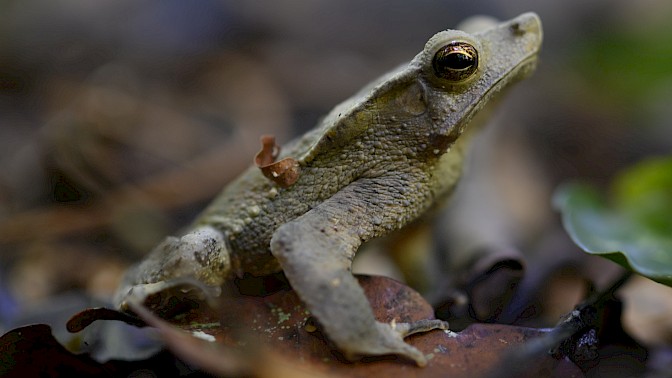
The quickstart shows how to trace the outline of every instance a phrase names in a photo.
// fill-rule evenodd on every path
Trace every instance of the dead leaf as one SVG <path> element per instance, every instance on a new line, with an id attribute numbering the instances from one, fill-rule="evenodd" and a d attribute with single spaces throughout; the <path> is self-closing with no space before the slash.
<path id="1" fill-rule="evenodd" d="M 411 361 L 395 356 L 366 357 L 356 362 L 347 361 L 323 333 L 318 322 L 314 319 L 293 290 L 286 287 L 264 297 L 225 292 L 218 309 L 210 308 L 206 302 L 192 303 L 188 310 L 168 322 L 151 313 L 147 308 L 132 305 L 133 311 L 148 324 L 157 328 L 172 352 L 189 363 L 215 374 L 232 375 L 242 374 L 263 377 L 289 376 L 303 372 L 308 376 L 357 377 L 372 378 L 386 376 L 421 377 L 453 376 L 468 377 L 484 377 L 502 366 L 506 366 L 505 357 L 528 342 L 545 334 L 543 330 L 515 326 L 491 324 L 475 324 L 458 333 L 434 331 L 409 337 L 407 341 L 425 354 L 429 361 L 425 368 L 419 368 Z M 370 276 L 357 276 L 372 306 L 377 320 L 384 322 L 410 322 L 433 317 L 433 309 L 418 293 L 406 286 L 389 278 Z M 523 376 L 582 376 L 581 371 L 566 359 L 557 360 L 545 353 L 526 366 Z M 107 312 L 96 312 L 100 317 L 115 318 Z M 116 319 L 126 321 L 122 316 Z"/>
<path id="2" fill-rule="evenodd" d="M 278 156 L 280 152 L 280 147 L 275 142 L 275 137 L 271 135 L 262 135 L 260 139 L 262 144 L 262 149 L 255 155 L 255 163 L 266 177 L 285 189 L 295 183 L 298 179 L 300 171 L 299 164 L 295 159 L 288 157 L 276 162 L 275 160 Z"/>
<path id="3" fill-rule="evenodd" d="M 16 328 L 0 337 L 0 376 L 7 378 L 14 377 L 36 377 L 79 376 L 111 376 L 101 365 L 86 356 L 73 354 L 68 351 L 54 338 L 48 325 L 40 324 Z"/>
<path id="4" fill-rule="evenodd" d="M 139 327 L 147 326 L 145 322 L 138 318 L 125 313 L 120 312 L 116 310 L 107 308 L 100 307 L 98 308 L 92 308 L 84 310 L 70 318 L 66 325 L 67 330 L 72 333 L 79 332 L 83 330 L 96 320 L 115 320 L 124 322 L 130 325 L 133 325 Z"/>
<path id="5" fill-rule="evenodd" d="M 543 334 L 541 330 L 503 325 L 474 325 L 459 333 L 446 333 L 442 331 L 435 331 L 410 337 L 406 340 L 426 354 L 429 360 L 428 367 L 418 368 L 411 362 L 395 356 L 368 357 L 359 362 L 347 362 L 321 332 L 293 291 L 282 291 L 264 298 L 244 298 L 236 310 L 241 312 L 247 323 L 238 325 L 261 337 L 263 342 L 293 362 L 296 366 L 336 376 L 361 377 L 405 376 L 410 377 L 462 376 L 483 376 L 499 364 L 506 351 L 519 347 L 527 341 Z M 418 293 L 402 284 L 388 278 L 359 276 L 359 281 L 371 303 L 377 320 L 385 322 L 401 322 L 414 321 L 433 317 L 433 309 Z M 548 356 L 541 356 L 536 366 L 530 366 L 530 376 L 537 376 L 541 371 L 553 372 L 560 362 Z M 573 374 L 580 377 L 580 371 L 574 366 Z"/>
<path id="6" fill-rule="evenodd" d="M 144 307 L 134 304 L 130 304 L 131 309 L 150 325 L 158 329 L 160 333 L 173 352 L 190 362 L 215 374 L 226 376 L 234 376 L 249 375 L 251 368 L 251 360 L 237 350 L 215 343 L 216 337 L 211 337 L 202 331 L 185 332 L 185 330 L 178 328 L 163 320 Z"/>
<path id="7" fill-rule="evenodd" d="M 212 323 L 210 310 L 202 309 L 207 314 L 204 319 L 199 319 L 199 310 L 193 309 L 188 321 L 181 320 L 179 326 L 209 341 L 197 340 L 192 336 L 143 310 L 136 311 L 146 322 L 159 328 L 171 350 L 185 360 L 215 374 L 231 372 L 231 365 L 258 376 L 270 376 L 267 370 L 260 370 L 260 366 L 278 365 L 277 375 L 284 369 L 338 377 L 363 377 L 370 378 L 384 376 L 425 377 L 448 376 L 485 376 L 503 363 L 502 359 L 509 352 L 546 333 L 542 330 L 504 325 L 473 325 L 459 333 L 435 331 L 410 337 L 406 340 L 426 354 L 429 360 L 428 367 L 418 368 L 412 362 L 396 356 L 369 357 L 357 362 L 347 361 L 320 330 L 320 326 L 311 316 L 295 293 L 288 288 L 263 297 L 243 295 L 224 298 L 219 312 L 223 320 L 219 326 Z M 359 281 L 370 301 L 377 319 L 384 322 L 407 322 L 434 317 L 432 308 L 417 292 L 396 281 L 382 277 L 358 276 Z M 574 364 L 545 355 L 535 360 L 526 371 L 527 376 L 553 376 L 555 369 L 561 369 L 563 376 L 582 376 Z"/>
<path id="8" fill-rule="evenodd" d="M 42 324 L 37 324 L 14 329 L 0 337 L 0 374 L 3 378 L 44 377 L 120 377 L 145 376 L 146 372 L 152 372 L 153 376 L 182 376 L 193 372 L 193 370 L 180 361 L 172 354 L 166 351 L 161 352 L 149 358 L 134 361 L 111 360 L 104 363 L 99 363 L 86 354 L 75 354 L 68 351 L 54 338 L 48 325 Z"/>

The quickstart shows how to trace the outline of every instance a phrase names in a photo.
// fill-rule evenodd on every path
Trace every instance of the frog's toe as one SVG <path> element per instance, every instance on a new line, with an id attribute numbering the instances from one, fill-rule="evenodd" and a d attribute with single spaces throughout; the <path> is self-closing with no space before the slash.
<path id="1" fill-rule="evenodd" d="M 441 320 L 435 319 L 425 319 L 410 323 L 398 323 L 391 325 L 402 337 L 406 337 L 413 334 L 427 332 L 435 329 L 444 330 L 449 330 L 449 323 Z"/>
<path id="2" fill-rule="evenodd" d="M 406 337 L 413 334 L 427 332 L 436 329 L 447 330 L 449 326 L 447 322 L 436 319 L 425 319 L 414 322 L 406 323 L 393 323 L 389 324 L 383 323 L 377 323 L 379 330 L 380 340 L 373 340 L 379 345 L 368 346 L 368 354 L 393 354 L 406 357 L 416 362 L 417 366 L 425 366 L 427 361 L 423 353 L 403 340 Z"/>
<path id="3" fill-rule="evenodd" d="M 375 336 L 364 339 L 360 339 L 355 343 L 348 345 L 341 345 L 341 349 L 345 352 L 347 359 L 354 360 L 364 355 L 396 355 L 404 357 L 414 361 L 419 366 L 425 366 L 427 361 L 423 353 L 403 340 L 404 336 L 410 334 L 406 330 L 413 329 L 417 332 L 423 332 L 428 330 L 424 324 L 419 328 L 410 326 L 417 323 L 401 323 L 394 325 L 376 322 L 377 330 Z M 429 329 L 436 329 L 436 326 Z"/>

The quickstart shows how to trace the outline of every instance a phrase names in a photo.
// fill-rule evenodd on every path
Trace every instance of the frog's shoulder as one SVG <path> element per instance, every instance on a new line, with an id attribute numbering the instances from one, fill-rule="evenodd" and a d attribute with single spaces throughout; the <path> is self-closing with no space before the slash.
<path id="1" fill-rule="evenodd" d="M 412 80 L 417 63 L 415 59 L 383 75 L 370 83 L 354 95 L 336 106 L 319 122 L 318 126 L 297 142 L 293 149 L 297 155 L 297 159 L 300 164 L 307 164 L 324 152 L 337 150 L 350 143 L 373 125 L 381 121 L 376 117 L 375 106 L 376 100 L 391 88 L 397 86 L 402 82 Z"/>

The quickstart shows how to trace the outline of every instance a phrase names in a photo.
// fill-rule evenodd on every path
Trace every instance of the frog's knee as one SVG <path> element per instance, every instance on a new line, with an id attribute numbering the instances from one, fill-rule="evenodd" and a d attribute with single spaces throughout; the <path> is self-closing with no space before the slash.
<path id="1" fill-rule="evenodd" d="M 193 230 L 176 241 L 167 243 L 165 247 L 165 258 L 162 262 L 164 272 L 168 278 L 187 277 L 191 276 L 208 285 L 220 285 L 231 269 L 230 255 L 221 232 L 209 226 L 204 226 Z"/>
<path id="2" fill-rule="evenodd" d="M 116 304 L 124 303 L 130 296 L 143 298 L 150 294 L 161 291 L 172 286 L 177 282 L 187 282 L 184 280 L 192 280 L 209 287 L 219 287 L 230 274 L 231 268 L 230 254 L 222 233 L 208 225 L 194 229 L 180 238 L 170 236 L 152 250 L 142 262 L 130 268 L 127 272 L 115 295 L 114 300 Z"/>
<path id="3" fill-rule="evenodd" d="M 168 237 L 160 244 L 152 250 L 145 260 L 131 270 L 131 277 L 128 277 L 129 284 L 150 284 L 176 278 L 194 278 L 208 285 L 220 285 L 229 274 L 231 267 L 230 255 L 223 236 L 221 232 L 209 226 L 202 226 L 191 231 L 180 238 Z"/>

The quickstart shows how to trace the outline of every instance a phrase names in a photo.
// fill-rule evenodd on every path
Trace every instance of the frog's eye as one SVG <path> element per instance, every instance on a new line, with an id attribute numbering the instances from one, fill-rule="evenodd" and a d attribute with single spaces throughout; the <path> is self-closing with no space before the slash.
<path id="1" fill-rule="evenodd" d="M 470 44 L 465 42 L 452 42 L 442 47 L 437 51 L 432 60 L 432 65 L 435 75 L 440 78 L 454 82 L 461 82 L 466 80 L 472 76 L 476 71 L 478 67 L 478 54 L 476 48 Z"/>

